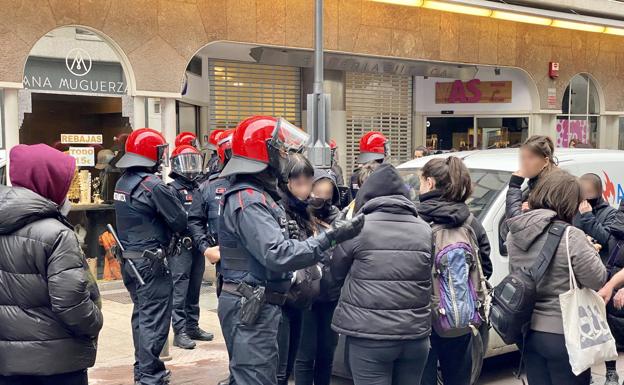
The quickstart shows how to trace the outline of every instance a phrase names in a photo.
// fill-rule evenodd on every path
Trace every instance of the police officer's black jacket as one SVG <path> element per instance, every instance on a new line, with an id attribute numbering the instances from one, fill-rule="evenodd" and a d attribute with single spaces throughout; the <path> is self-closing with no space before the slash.
<path id="1" fill-rule="evenodd" d="M 418 209 L 419 214 L 426 222 L 444 225 L 454 227 L 459 227 L 470 218 L 470 212 L 468 207 L 465 203 L 457 202 L 453 202 L 443 199 L 440 191 L 435 190 L 428 193 L 420 195 Z M 492 263 L 490 257 L 491 249 L 487 234 L 480 221 L 473 217 L 468 224 L 472 229 L 477 239 L 479 248 L 479 255 L 481 259 L 482 266 L 485 277 L 489 279 L 493 271 Z"/>
<path id="2" fill-rule="evenodd" d="M 184 208 L 187 214 L 189 213 L 194 197 L 194 192 L 198 187 L 197 182 L 189 180 L 179 175 L 178 176 L 174 172 L 171 176 L 173 179 L 169 184 L 175 191 L 177 195 L 178 199 Z M 190 231 L 188 229 L 182 233 L 185 235 L 190 235 Z"/>
<path id="3" fill-rule="evenodd" d="M 117 182 L 114 196 L 117 221 L 117 232 L 121 242 L 127 251 L 134 251 L 139 252 L 167 247 L 171 238 L 171 231 L 181 233 L 187 229 L 187 215 L 175 191 L 164 183 L 160 178 L 142 168 L 128 168 Z"/>
<path id="4" fill-rule="evenodd" d="M 332 260 L 332 271 L 338 279 L 346 277 L 332 323 L 332 328 L 339 333 L 354 337 L 381 340 L 408 340 L 428 337 L 431 330 L 431 271 L 432 267 L 431 246 L 432 231 L 429 225 L 418 217 L 416 206 L 407 198 L 408 193 L 397 171 L 390 164 L 383 164 L 371 175 L 358 192 L 356 208 L 366 216 L 364 227 L 358 236 L 339 245 L 334 250 Z M 363 202 L 362 207 L 357 206 L 357 202 Z"/>
<path id="5" fill-rule="evenodd" d="M 208 248 L 212 246 L 208 238 L 208 233 L 218 241 L 218 219 L 222 205 L 222 198 L 231 183 L 225 178 L 219 178 L 218 174 L 214 174 L 204 181 L 203 181 L 195 191 L 193 198 L 193 202 L 189 211 L 188 222 L 188 226 L 195 246 L 202 254 Z"/>
<path id="6" fill-rule="evenodd" d="M 93 366 L 96 356 L 96 338 L 103 324 L 99 293 L 95 281 L 89 272 L 75 233 L 59 212 L 56 204 L 27 189 L 0 186 L 0 280 L 0 375 L 50 375 L 81 370 Z"/>
<path id="7" fill-rule="evenodd" d="M 328 238 L 322 234 L 316 237 L 298 241 L 288 239 L 287 222 L 286 215 L 282 206 L 275 201 L 280 199 L 275 185 L 267 182 L 276 180 L 266 172 L 259 175 L 245 175 L 237 176 L 224 196 L 224 204 L 223 213 L 220 217 L 219 234 L 222 274 L 225 282 L 246 282 L 253 285 L 265 285 L 271 290 L 285 293 L 290 287 L 291 272 L 315 264 L 325 256 L 324 252 L 330 245 Z"/>

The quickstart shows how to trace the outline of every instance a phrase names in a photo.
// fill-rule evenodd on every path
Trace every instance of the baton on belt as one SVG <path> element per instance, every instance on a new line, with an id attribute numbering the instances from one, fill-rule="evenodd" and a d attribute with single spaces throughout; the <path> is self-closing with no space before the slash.
<path id="1" fill-rule="evenodd" d="M 130 267 L 132 270 L 135 277 L 138 281 L 140 285 L 145 285 L 145 282 L 141 276 L 134 263 L 132 259 L 127 258 L 129 259 L 125 259 L 125 262 L 129 263 Z M 111 224 L 107 224 L 107 228 L 114 238 L 121 253 L 123 256 L 124 249 L 119 239 L 115 230 L 112 226 Z"/>

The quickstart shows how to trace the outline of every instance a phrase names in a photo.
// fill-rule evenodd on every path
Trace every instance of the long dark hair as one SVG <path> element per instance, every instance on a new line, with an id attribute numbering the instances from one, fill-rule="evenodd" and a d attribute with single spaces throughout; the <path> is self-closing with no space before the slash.
<path id="1" fill-rule="evenodd" d="M 530 194 L 528 204 L 531 209 L 548 209 L 557 212 L 557 218 L 571 224 L 582 200 L 582 190 L 578 179 L 566 171 L 559 169 L 555 169 L 541 177 L 535 187 Z"/>
<path id="2" fill-rule="evenodd" d="M 314 175 L 314 168 L 308 159 L 303 155 L 299 153 L 294 153 L 289 155 L 288 160 L 286 171 L 286 176 L 290 179 L 294 179 L 303 176 L 312 178 Z"/>
<path id="3" fill-rule="evenodd" d="M 471 177 L 468 169 L 460 158 L 454 156 L 450 156 L 445 159 L 441 158 L 430 159 L 422 169 L 422 177 L 427 178 L 432 177 L 435 181 L 436 189 L 442 191 L 442 197 L 450 201 L 457 202 L 465 202 L 471 195 L 473 190 L 472 186 Z"/>
<path id="4" fill-rule="evenodd" d="M 297 200 L 290 191 L 287 185 L 280 186 L 280 188 L 286 196 L 285 207 L 286 212 L 289 218 L 296 221 L 300 229 L 305 232 L 306 236 L 310 236 L 314 234 L 314 216 L 309 208 L 303 211 L 294 209 L 291 205 L 293 201 Z M 306 177 L 313 178 L 314 174 L 314 168 L 308 159 L 303 155 L 299 153 L 291 153 L 288 158 L 288 162 L 284 171 L 285 175 L 289 180 L 297 178 L 302 176 Z"/>

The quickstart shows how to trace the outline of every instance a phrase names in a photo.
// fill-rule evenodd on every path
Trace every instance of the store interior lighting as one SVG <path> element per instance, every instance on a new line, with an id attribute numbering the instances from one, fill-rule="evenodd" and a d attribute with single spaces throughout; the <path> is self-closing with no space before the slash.
<path id="1" fill-rule="evenodd" d="M 475 6 L 465 0 L 461 1 L 439 0 L 370 0 L 376 2 L 427 8 L 440 11 L 458 13 L 484 17 L 489 17 L 502 20 L 568 29 L 598 33 L 603 33 L 615 35 L 624 36 L 624 23 L 620 27 L 605 25 L 600 25 L 599 20 L 595 23 L 587 23 L 582 21 L 566 20 L 565 17 L 573 18 L 580 15 L 568 16 L 562 13 L 549 12 L 548 15 L 556 14 L 552 17 L 547 17 L 537 12 L 531 15 L 532 8 L 520 9 L 521 12 L 514 11 L 520 7 L 509 10 L 491 9 L 486 6 Z M 614 25 L 619 25 L 617 21 L 613 21 Z M 557 18 L 558 14 L 561 14 L 561 18 Z"/>

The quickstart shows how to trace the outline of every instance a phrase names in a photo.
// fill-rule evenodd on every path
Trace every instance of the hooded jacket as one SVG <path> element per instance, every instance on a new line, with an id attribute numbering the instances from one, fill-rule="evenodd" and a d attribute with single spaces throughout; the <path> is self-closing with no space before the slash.
<path id="1" fill-rule="evenodd" d="M 76 165 L 70 157 L 55 150 L 38 146 L 18 146 L 11 151 L 11 181 L 37 189 L 38 193 L 26 188 L 0 186 L 0 286 L 0 375 L 51 375 L 81 370 L 93 366 L 96 356 L 96 339 L 103 323 L 98 288 L 89 271 L 76 236 L 71 227 L 59 211 L 58 204 L 63 201 Z M 38 181 L 28 181 L 27 176 L 39 177 Z M 17 158 L 21 158 L 21 164 L 14 163 Z"/>
<path id="2" fill-rule="evenodd" d="M 574 219 L 574 225 L 596 240 L 602 247 L 600 254 L 605 264 L 611 253 L 611 249 L 615 242 L 613 242 L 614 238 L 612 234 L 616 233 L 620 234 L 624 232 L 623 224 L 615 218 L 618 216 L 618 210 L 612 207 L 601 197 L 599 197 L 597 203 L 592 207 L 592 211 L 583 214 L 578 213 Z"/>
<path id="3" fill-rule="evenodd" d="M 563 334 L 563 328 L 559 296 L 570 289 L 569 278 L 568 260 L 564 235 L 548 268 L 542 280 L 537 283 L 537 299 L 531 322 L 531 329 L 537 331 L 558 334 Z M 538 209 L 526 212 L 509 220 L 509 232 L 507 240 L 507 245 L 509 254 L 510 268 L 512 272 L 524 267 L 528 268 L 534 263 L 545 243 L 549 226 L 554 221 L 556 214 L 553 210 Z M 598 290 L 602 287 L 607 278 L 607 272 L 597 252 L 587 239 L 582 230 L 571 226 L 569 233 L 569 246 L 572 265 L 575 277 L 580 286 Z"/>
<path id="4" fill-rule="evenodd" d="M 452 227 L 459 227 L 467 221 L 475 234 L 479 248 L 479 254 L 484 275 L 488 279 L 492 276 L 493 270 L 490 254 L 491 248 L 487 234 L 481 223 L 477 219 L 472 216 L 468 207 L 464 202 L 452 202 L 442 198 L 442 191 L 435 190 L 428 193 L 422 194 L 419 196 L 420 204 L 417 206 L 420 217 L 427 222 L 433 224 L 439 224 Z"/>
<path id="5" fill-rule="evenodd" d="M 407 189 L 395 168 L 386 163 L 374 171 L 359 191 L 356 208 L 367 217 L 360 235 L 337 246 L 334 251 L 332 261 L 332 271 L 338 280 L 346 277 L 331 326 L 335 331 L 348 336 L 378 340 L 411 340 L 429 337 L 431 329 L 431 238 L 432 234 L 430 226 L 418 217 L 416 207 L 408 198 Z"/>

